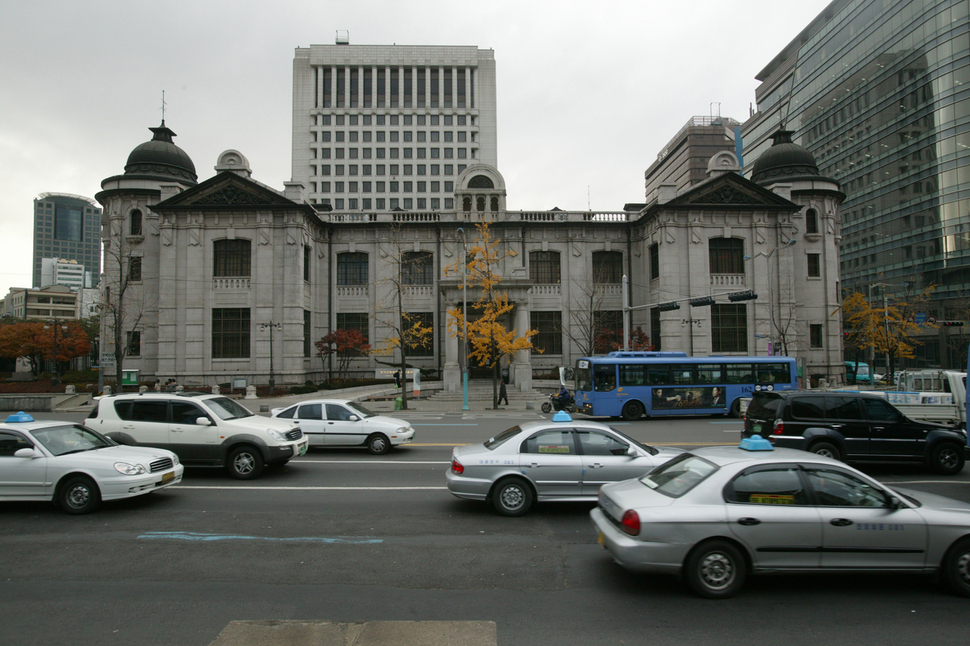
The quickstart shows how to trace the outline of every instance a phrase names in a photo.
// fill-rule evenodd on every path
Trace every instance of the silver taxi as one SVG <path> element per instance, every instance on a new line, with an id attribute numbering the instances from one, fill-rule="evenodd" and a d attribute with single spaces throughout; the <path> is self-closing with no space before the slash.
<path id="1" fill-rule="evenodd" d="M 535 501 L 596 501 L 599 489 L 603 484 L 639 476 L 681 453 L 681 449 L 661 448 L 645 445 L 604 424 L 588 421 L 574 421 L 568 413 L 560 411 L 549 421 L 528 422 L 508 429 L 479 445 L 460 446 L 453 449 L 451 466 L 446 475 L 448 489 L 455 497 L 491 502 L 499 514 L 510 516 L 525 515 Z"/>
<path id="2" fill-rule="evenodd" d="M 599 506 L 591 511 L 591 518 L 601 543 L 617 563 L 630 570 L 657 573 L 680 573 L 694 593 L 707 598 L 727 598 L 739 592 L 748 574 L 779 572 L 938 572 L 953 593 L 970 597 L 970 504 L 927 493 L 891 488 L 836 460 L 796 449 L 776 448 L 756 434 L 735 446 L 704 447 L 685 453 L 643 477 L 603 486 L 599 495 Z"/>

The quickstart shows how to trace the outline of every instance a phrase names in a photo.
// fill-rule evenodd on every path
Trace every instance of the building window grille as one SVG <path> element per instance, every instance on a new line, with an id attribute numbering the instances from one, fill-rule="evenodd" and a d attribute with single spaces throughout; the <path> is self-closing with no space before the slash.
<path id="1" fill-rule="evenodd" d="M 213 243 L 213 252 L 214 260 L 213 273 L 214 277 L 246 277 L 251 276 L 251 244 L 249 240 L 241 239 L 218 240 Z"/>
<path id="2" fill-rule="evenodd" d="M 246 308 L 213 308 L 212 313 L 212 359 L 250 358 L 250 310 Z"/>

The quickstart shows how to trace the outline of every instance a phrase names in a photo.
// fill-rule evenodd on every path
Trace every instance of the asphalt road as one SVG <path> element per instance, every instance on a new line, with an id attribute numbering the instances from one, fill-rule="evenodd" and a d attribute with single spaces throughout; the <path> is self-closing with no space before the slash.
<path id="1" fill-rule="evenodd" d="M 0 642 L 9 646 L 32 644 L 209 644 L 233 620 L 413 621 L 494 621 L 500 645 L 542 646 L 578 644 L 770 644 L 965 644 L 968 600 L 946 595 L 929 576 L 793 576 L 752 578 L 740 596 L 716 603 L 691 596 L 676 578 L 633 575 L 617 567 L 597 544 L 587 515 L 593 504 L 540 504 L 524 518 L 503 518 L 481 503 L 457 500 L 446 491 L 444 478 L 453 445 L 480 441 L 525 418 L 539 419 L 540 414 L 502 412 L 471 415 L 403 412 L 417 426 L 416 444 L 381 457 L 354 450 L 316 450 L 251 482 L 233 481 L 217 470 L 188 469 L 182 485 L 147 496 L 106 504 L 97 514 L 70 518 L 47 503 L 0 503 Z M 643 441 L 683 446 L 736 441 L 741 423 L 719 417 L 613 424 Z M 898 466 L 868 471 L 881 480 L 970 501 L 970 469 L 952 479 Z M 56 416 L 80 421 L 83 413 Z"/>

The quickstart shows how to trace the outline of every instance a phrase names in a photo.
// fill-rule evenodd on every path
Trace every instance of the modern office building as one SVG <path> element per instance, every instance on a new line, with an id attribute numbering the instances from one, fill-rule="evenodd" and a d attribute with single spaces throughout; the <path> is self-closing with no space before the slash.
<path id="1" fill-rule="evenodd" d="M 882 300 L 884 288 L 889 298 L 902 298 L 936 285 L 926 316 L 967 320 L 967 296 L 970 292 L 970 12 L 967 0 L 835 0 L 758 74 L 757 113 L 742 126 L 746 170 L 772 144 L 771 137 L 781 124 L 794 133 L 794 141 L 812 152 L 821 174 L 838 180 L 847 197 L 842 205 L 841 276 L 845 292 L 855 291 Z M 931 331 L 920 347 L 917 365 L 962 365 L 967 350 L 946 342 L 942 332 Z"/>
<path id="2" fill-rule="evenodd" d="M 47 286 L 43 283 L 43 259 L 48 258 L 58 258 L 64 261 L 74 261 L 83 266 L 91 278 L 93 284 L 97 284 L 101 264 L 100 251 L 100 231 L 101 207 L 91 199 L 77 195 L 54 193 L 43 193 L 34 200 L 34 224 L 32 270 L 32 284 L 35 288 Z"/>
<path id="3" fill-rule="evenodd" d="M 59 258 L 42 258 L 41 282 L 44 286 L 55 285 L 64 285 L 76 292 L 85 287 L 85 279 L 86 273 L 84 265 L 75 260 L 63 260 Z"/>
<path id="4" fill-rule="evenodd" d="M 657 159 L 644 173 L 646 203 L 654 201 L 658 196 L 661 185 L 674 184 L 678 191 L 706 180 L 708 176 L 708 165 L 711 158 L 721 151 L 728 151 L 740 154 L 741 150 L 736 150 L 736 138 L 735 129 L 740 127 L 740 123 L 732 119 L 718 116 L 714 117 L 696 116 L 691 118 L 657 155 Z"/>
<path id="5" fill-rule="evenodd" d="M 296 48 L 293 67 L 292 181 L 304 184 L 309 202 L 341 211 L 436 211 L 453 209 L 456 180 L 467 167 L 477 164 L 497 165 L 496 101 L 496 77 L 493 51 L 470 46 L 351 45 L 346 37 L 338 37 L 337 44 Z"/>

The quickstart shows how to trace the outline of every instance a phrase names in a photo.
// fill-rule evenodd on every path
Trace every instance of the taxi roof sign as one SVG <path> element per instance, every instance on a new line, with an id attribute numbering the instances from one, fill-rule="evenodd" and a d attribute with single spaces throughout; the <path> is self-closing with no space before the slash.
<path id="1" fill-rule="evenodd" d="M 552 421 L 557 422 L 571 422 L 573 421 L 570 415 L 564 410 L 560 410 L 553 415 Z"/>
<path id="2" fill-rule="evenodd" d="M 742 439 L 739 446 L 742 450 L 755 451 L 773 451 L 773 445 L 767 440 L 757 434 Z"/>
<path id="3" fill-rule="evenodd" d="M 26 413 L 23 411 L 19 411 L 19 412 L 9 415 L 5 422 L 10 423 L 16 423 L 33 422 L 34 420 L 31 415 Z"/>

